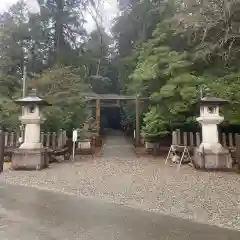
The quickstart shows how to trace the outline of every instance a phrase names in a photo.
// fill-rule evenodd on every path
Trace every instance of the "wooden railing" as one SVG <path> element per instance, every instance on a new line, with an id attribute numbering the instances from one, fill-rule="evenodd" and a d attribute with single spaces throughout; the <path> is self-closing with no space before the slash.
<path id="1" fill-rule="evenodd" d="M 48 133 L 41 132 L 41 136 L 40 137 L 42 144 L 46 147 L 51 148 L 55 150 L 60 148 L 66 144 L 67 138 L 66 131 L 61 130 L 58 132 L 51 132 L 53 133 L 47 132 Z M 23 132 L 14 132 L 8 133 L 10 132 L 5 132 L 5 147 L 8 148 L 15 148 L 20 146 L 21 142 L 19 140 L 21 136 L 22 140 L 24 139 Z"/>
<path id="2" fill-rule="evenodd" d="M 175 145 L 182 145 L 192 147 L 198 147 L 200 144 L 202 140 L 202 137 L 200 132 L 182 132 L 179 130 L 177 130 L 172 132 L 172 144 Z M 236 133 L 220 133 L 219 136 L 219 141 L 225 149 L 226 148 L 236 148 L 237 136 L 239 135 Z"/>

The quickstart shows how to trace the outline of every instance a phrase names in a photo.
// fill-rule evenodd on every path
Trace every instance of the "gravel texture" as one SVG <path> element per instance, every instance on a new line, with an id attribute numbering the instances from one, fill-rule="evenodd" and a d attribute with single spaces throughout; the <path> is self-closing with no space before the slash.
<path id="1" fill-rule="evenodd" d="M 197 171 L 187 166 L 182 166 L 178 173 L 176 165 L 164 164 L 164 159 L 148 157 L 136 157 L 132 152 L 131 147 L 122 140 L 121 147 L 115 145 L 111 138 L 111 147 L 104 145 L 103 154 L 95 158 L 89 157 L 79 158 L 75 163 L 67 162 L 52 164 L 48 169 L 40 171 L 17 171 L 5 170 L 0 176 L 0 180 L 12 184 L 17 184 L 59 191 L 71 194 L 75 194 L 88 197 L 93 197 L 107 201 L 142 209 L 190 219 L 201 222 L 240 230 L 240 176 L 235 173 L 209 172 Z"/>

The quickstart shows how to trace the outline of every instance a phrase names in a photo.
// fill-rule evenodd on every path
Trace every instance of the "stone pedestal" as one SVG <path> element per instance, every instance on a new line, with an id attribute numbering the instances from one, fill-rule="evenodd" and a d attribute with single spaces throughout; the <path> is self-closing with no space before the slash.
<path id="1" fill-rule="evenodd" d="M 154 143 L 148 142 L 146 140 L 145 144 L 145 148 L 148 149 L 154 149 Z"/>
<path id="2" fill-rule="evenodd" d="M 76 153 L 81 154 L 91 154 L 93 153 L 93 149 L 91 144 L 91 140 L 83 140 L 79 142 L 78 142 L 77 146 Z"/>
<path id="3" fill-rule="evenodd" d="M 219 143 L 220 146 L 216 147 L 213 146 L 211 149 L 205 149 L 200 146 L 200 147 L 195 149 L 194 156 L 194 161 L 195 167 L 203 169 L 216 170 L 218 170 L 231 169 L 233 165 L 233 162 L 230 154 L 228 150 L 224 149 Z"/>
<path id="4" fill-rule="evenodd" d="M 78 144 L 78 148 L 81 149 L 91 149 L 91 141 L 89 140 L 85 140 L 83 141 L 79 141 Z"/>
<path id="5" fill-rule="evenodd" d="M 47 149 L 15 149 L 12 156 L 12 164 L 11 166 L 13 170 L 40 170 L 44 168 L 48 167 L 49 163 L 49 155 Z"/>

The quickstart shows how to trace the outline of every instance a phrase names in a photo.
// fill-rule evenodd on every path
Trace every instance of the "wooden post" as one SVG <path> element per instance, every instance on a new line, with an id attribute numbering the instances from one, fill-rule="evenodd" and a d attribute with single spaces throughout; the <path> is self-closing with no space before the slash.
<path id="1" fill-rule="evenodd" d="M 177 136 L 177 145 L 181 145 L 181 134 L 180 129 L 178 129 L 176 130 Z"/>
<path id="2" fill-rule="evenodd" d="M 44 132 L 41 132 L 40 135 L 40 139 L 41 143 L 45 146 L 44 137 Z"/>
<path id="3" fill-rule="evenodd" d="M 240 135 L 237 134 L 236 137 L 236 157 L 238 169 L 239 174 L 240 172 Z"/>
<path id="4" fill-rule="evenodd" d="M 201 143 L 200 137 L 200 133 L 198 131 L 196 134 L 196 143 L 197 147 L 199 147 Z"/>
<path id="5" fill-rule="evenodd" d="M 14 136 L 15 138 L 14 132 L 11 132 L 10 139 L 10 146 L 13 147 L 14 147 Z"/>
<path id="6" fill-rule="evenodd" d="M 24 130 L 22 128 L 21 133 L 22 142 L 24 142 Z"/>
<path id="7" fill-rule="evenodd" d="M 222 133 L 222 137 L 223 145 L 224 148 L 227 148 L 227 144 L 226 133 Z"/>
<path id="8" fill-rule="evenodd" d="M 47 133 L 46 143 L 46 147 L 49 148 L 50 146 L 50 132 Z"/>
<path id="9" fill-rule="evenodd" d="M 101 112 L 100 101 L 100 99 L 97 99 L 96 102 L 96 118 L 97 132 L 99 136 L 100 134 L 100 119 L 101 115 L 100 117 Z"/>
<path id="10" fill-rule="evenodd" d="M 174 131 L 172 133 L 172 145 L 177 145 L 177 133 L 178 132 Z"/>
<path id="11" fill-rule="evenodd" d="M 184 132 L 183 134 L 183 138 L 184 146 L 187 146 L 188 141 L 187 140 L 187 132 Z"/>
<path id="12" fill-rule="evenodd" d="M 66 131 L 61 132 L 63 133 L 63 137 L 62 135 L 63 139 L 63 145 L 66 145 L 67 141 L 67 136 Z"/>
<path id="13" fill-rule="evenodd" d="M 4 159 L 4 155 L 5 141 L 5 135 L 3 131 L 1 129 L 0 132 L 0 173 L 3 172 Z"/>
<path id="14" fill-rule="evenodd" d="M 63 132 L 61 128 L 58 134 L 57 145 L 58 148 L 61 148 L 63 145 Z"/>
<path id="15" fill-rule="evenodd" d="M 229 135 L 229 147 L 232 148 L 233 148 L 234 144 L 233 146 L 233 134 L 231 133 L 229 133 L 228 137 Z"/>
<path id="16" fill-rule="evenodd" d="M 190 132 L 190 146 L 193 147 L 194 147 L 194 137 L 193 132 Z"/>
<path id="17" fill-rule="evenodd" d="M 238 135 L 239 134 L 235 133 L 234 136 L 235 147 L 237 145 L 237 141 Z"/>
<path id="18" fill-rule="evenodd" d="M 9 140 L 8 136 L 9 136 L 8 132 L 5 132 L 5 146 L 8 146 L 8 142 Z"/>
<path id="19" fill-rule="evenodd" d="M 140 97 L 138 94 L 136 97 L 136 122 L 135 137 L 136 145 L 139 145 L 140 143 Z"/>
<path id="20" fill-rule="evenodd" d="M 52 134 L 52 149 L 55 150 L 56 148 L 56 141 L 57 135 L 54 131 Z"/>
<path id="21" fill-rule="evenodd" d="M 17 132 L 16 137 L 16 147 L 19 147 L 20 145 L 19 138 L 20 140 L 21 133 L 19 132 Z"/>

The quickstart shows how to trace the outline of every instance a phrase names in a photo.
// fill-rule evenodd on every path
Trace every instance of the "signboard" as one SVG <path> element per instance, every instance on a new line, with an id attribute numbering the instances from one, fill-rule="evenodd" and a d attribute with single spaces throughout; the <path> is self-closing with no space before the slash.
<path id="1" fill-rule="evenodd" d="M 73 133 L 72 138 L 73 142 L 76 142 L 77 141 L 78 133 L 77 135 L 77 130 L 73 130 Z"/>
<path id="2" fill-rule="evenodd" d="M 72 160 L 75 161 L 75 144 L 77 140 L 78 134 L 77 135 L 77 130 L 73 130 L 72 138 L 73 144 L 73 145 Z"/>

